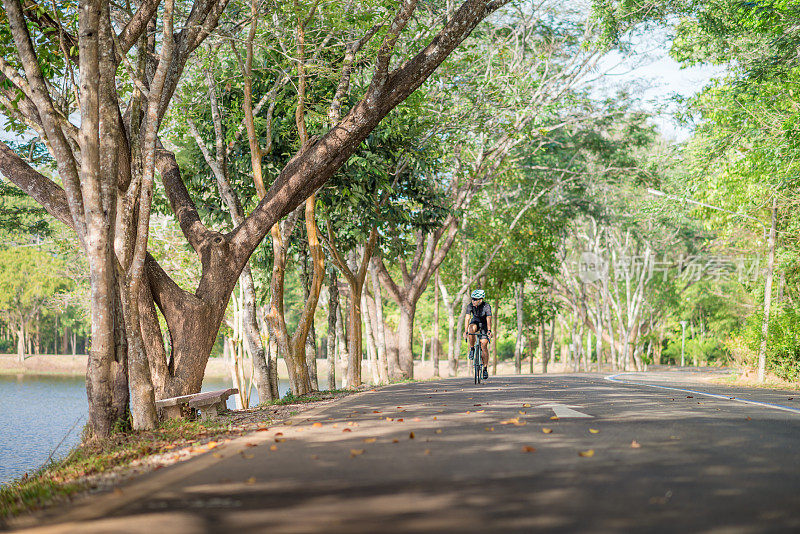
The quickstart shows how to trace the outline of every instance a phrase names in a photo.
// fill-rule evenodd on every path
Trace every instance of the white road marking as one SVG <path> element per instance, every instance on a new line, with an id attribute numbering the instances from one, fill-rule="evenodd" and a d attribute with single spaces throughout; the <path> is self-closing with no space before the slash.
<path id="1" fill-rule="evenodd" d="M 560 404 L 552 403 L 550 404 L 546 404 L 538 405 L 538 407 L 543 408 L 551 408 L 557 418 L 593 418 L 593 416 L 582 413 L 572 409 L 566 405 Z"/>
<path id="2" fill-rule="evenodd" d="M 617 373 L 619 374 L 609 375 L 603 378 L 609 381 L 626 384 L 636 385 L 654 388 L 695 394 L 717 399 L 733 401 L 745 404 L 757 406 L 784 411 L 797 414 L 800 414 L 800 409 L 790 407 L 777 404 L 738 398 L 728 395 L 723 395 L 693 390 L 671 387 L 657 385 L 618 379 L 617 377 L 624 375 L 634 373 Z"/>

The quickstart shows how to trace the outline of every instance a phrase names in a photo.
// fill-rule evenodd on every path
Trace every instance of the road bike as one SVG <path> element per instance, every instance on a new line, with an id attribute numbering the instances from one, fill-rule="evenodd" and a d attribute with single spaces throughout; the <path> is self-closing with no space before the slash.
<path id="1" fill-rule="evenodd" d="M 476 336 L 476 343 L 470 350 L 472 355 L 474 371 L 474 383 L 479 384 L 483 377 L 483 369 L 481 349 L 481 339 L 489 339 L 489 335 L 478 332 L 479 333 L 468 333 L 468 335 Z"/>

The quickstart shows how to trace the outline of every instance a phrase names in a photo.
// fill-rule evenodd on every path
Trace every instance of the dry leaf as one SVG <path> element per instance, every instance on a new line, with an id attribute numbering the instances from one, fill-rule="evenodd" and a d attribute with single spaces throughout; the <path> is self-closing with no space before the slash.
<path id="1" fill-rule="evenodd" d="M 524 415 L 528 413 L 525 411 L 520 410 L 517 412 L 521 415 Z"/>
<path id="2" fill-rule="evenodd" d="M 393 438 L 392 443 L 399 443 L 399 439 L 394 439 Z"/>
<path id="3" fill-rule="evenodd" d="M 247 479 L 245 483 L 249 485 L 251 485 L 255 483 L 256 482 L 256 478 L 254 477 L 249 477 L 251 478 Z"/>
<path id="4" fill-rule="evenodd" d="M 281 436 L 284 434 L 281 432 L 277 432 L 275 435 L 276 437 Z"/>
<path id="5" fill-rule="evenodd" d="M 549 434 L 553 432 L 554 431 L 550 428 L 542 428 L 542 432 L 546 434 Z"/>
<path id="6" fill-rule="evenodd" d="M 395 419 L 388 417 L 384 418 L 388 421 L 392 421 Z"/>
<path id="7" fill-rule="evenodd" d="M 260 432 L 264 431 L 268 431 L 270 429 L 267 427 L 261 427 L 257 428 L 257 431 Z"/>
<path id="8" fill-rule="evenodd" d="M 435 416 L 434 415 L 433 420 L 437 420 L 437 417 Z"/>
<path id="9" fill-rule="evenodd" d="M 348 428 L 345 428 L 341 431 L 344 432 L 352 432 L 352 429 Z"/>
<path id="10" fill-rule="evenodd" d="M 364 438 L 362 441 L 366 443 L 372 443 L 376 442 L 376 438 L 372 437 L 373 438 Z"/>
<path id="11" fill-rule="evenodd" d="M 523 446 L 522 448 L 522 452 L 525 453 L 531 453 L 536 451 L 536 449 L 534 447 L 530 446 Z"/>
<path id="12" fill-rule="evenodd" d="M 494 431 L 494 427 L 485 427 L 485 431 L 489 432 L 493 432 Z"/>
<path id="13" fill-rule="evenodd" d="M 527 403 L 524 403 L 522 406 L 523 408 L 527 408 L 531 407 L 531 404 Z"/>
<path id="14" fill-rule="evenodd" d="M 322 427 L 322 423 L 319 422 L 315 422 L 312 426 L 316 428 L 318 428 Z"/>
<path id="15" fill-rule="evenodd" d="M 478 410 L 480 411 L 476 411 L 476 413 L 483 413 L 486 411 L 484 410 Z"/>
<path id="16" fill-rule="evenodd" d="M 600 432 L 598 429 L 594 429 L 590 428 L 589 431 L 592 434 L 596 434 Z"/>
<path id="17" fill-rule="evenodd" d="M 594 456 L 594 450 L 590 449 L 590 450 L 585 451 L 581 451 L 577 454 L 582 457 L 590 457 Z"/>
<path id="18" fill-rule="evenodd" d="M 430 455 L 430 449 L 425 449 L 424 453 L 422 454 L 426 455 Z"/>
<path id="19" fill-rule="evenodd" d="M 558 421 L 559 420 L 558 416 L 551 416 L 550 419 L 554 421 Z"/>
<path id="20" fill-rule="evenodd" d="M 248 454 L 242 453 L 242 457 L 246 459 L 251 459 L 255 457 L 256 456 L 252 454 Z"/>
<path id="21" fill-rule="evenodd" d="M 373 410 L 372 414 L 373 413 L 381 413 L 381 411 L 377 410 Z"/>
<path id="22" fill-rule="evenodd" d="M 414 439 L 415 437 L 415 435 L 413 431 L 409 433 L 409 439 Z"/>
<path id="23" fill-rule="evenodd" d="M 246 442 L 246 447 L 256 447 L 259 445 L 256 443 L 248 442 L 247 444 Z M 216 444 L 215 445 L 216 447 Z"/>
<path id="24" fill-rule="evenodd" d="M 441 434 L 442 433 L 442 429 L 436 429 L 435 433 L 437 434 Z"/>
<path id="25" fill-rule="evenodd" d="M 420 422 L 421 420 L 421 418 L 417 417 L 416 417 L 412 420 L 415 422 Z"/>
<path id="26" fill-rule="evenodd" d="M 356 456 L 361 455 L 366 451 L 363 449 L 350 449 L 350 453 L 351 457 L 355 457 Z"/>
<path id="27" fill-rule="evenodd" d="M 275 442 L 279 443 L 284 442 L 287 440 L 284 438 L 275 438 Z"/>
<path id="28" fill-rule="evenodd" d="M 332 428 L 338 428 L 338 423 L 334 423 L 332 426 Z"/>
<path id="29" fill-rule="evenodd" d="M 472 406 L 480 407 L 478 406 L 482 406 L 482 404 L 478 403 L 480 404 L 475 404 Z"/>
<path id="30" fill-rule="evenodd" d="M 318 460 L 319 458 L 319 456 L 315 454 L 313 454 L 312 456 L 311 454 L 311 459 L 314 460 Z"/>
<path id="31" fill-rule="evenodd" d="M 747 421 L 749 421 L 753 419 L 749 416 L 747 417 L 746 418 Z"/>
<path id="32" fill-rule="evenodd" d="M 223 455 L 219 453 L 215 452 L 211 454 L 213 455 L 212 456 L 219 459 L 223 458 Z"/>
<path id="33" fill-rule="evenodd" d="M 519 423 L 519 418 L 511 418 L 513 419 L 508 419 L 503 421 L 502 420 L 500 424 L 504 425 L 511 424 L 515 424 Z"/>
<path id="34" fill-rule="evenodd" d="M 271 445 L 273 446 L 270 446 L 270 450 L 273 451 L 277 451 L 278 449 L 279 448 L 275 445 Z"/>
<path id="35" fill-rule="evenodd" d="M 641 448 L 641 444 L 640 444 L 635 440 L 634 439 L 631 443 L 630 447 L 633 448 Z"/>
<path id="36" fill-rule="evenodd" d="M 404 420 L 403 418 L 399 418 L 395 421 L 398 422 L 403 422 Z"/>

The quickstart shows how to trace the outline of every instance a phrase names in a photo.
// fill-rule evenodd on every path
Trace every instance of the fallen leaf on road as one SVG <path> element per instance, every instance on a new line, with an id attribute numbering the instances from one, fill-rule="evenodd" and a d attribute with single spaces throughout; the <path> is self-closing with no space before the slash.
<path id="1" fill-rule="evenodd" d="M 520 410 L 517 412 L 521 415 L 524 415 L 528 413 L 525 411 Z"/>
<path id="2" fill-rule="evenodd" d="M 480 410 L 478 411 L 474 412 L 476 413 L 483 413 L 486 411 L 484 410 Z"/>
<path id="3" fill-rule="evenodd" d="M 296 432 L 303 432 L 304 430 L 303 428 L 300 428 L 296 429 Z"/>
<path id="4" fill-rule="evenodd" d="M 261 427 L 257 428 L 257 431 L 260 432 L 264 431 L 268 431 L 270 429 L 267 427 Z"/>
<path id="5" fill-rule="evenodd" d="M 437 420 L 437 417 L 435 416 L 434 415 L 433 420 Z"/>
<path id="6" fill-rule="evenodd" d="M 424 453 L 422 454 L 426 455 L 430 455 L 431 452 L 430 449 L 425 449 Z"/>
<path id="7" fill-rule="evenodd" d="M 747 421 L 749 421 L 753 419 L 749 416 L 747 417 L 746 418 Z"/>
<path id="8" fill-rule="evenodd" d="M 503 421 L 502 420 L 500 424 L 504 425 L 511 424 L 515 424 L 519 423 L 519 418 L 511 418 L 513 419 L 508 419 Z"/>
<path id="9" fill-rule="evenodd" d="M 252 454 L 248 454 L 242 453 L 241 456 L 246 459 L 251 459 L 255 457 L 256 456 Z"/>
<path id="10" fill-rule="evenodd" d="M 376 442 L 376 438 L 372 437 L 373 438 L 364 438 L 362 441 L 366 443 L 372 443 Z"/>
<path id="11" fill-rule="evenodd" d="M 485 431 L 489 432 L 493 432 L 494 431 L 494 427 L 485 427 Z"/>
<path id="12" fill-rule="evenodd" d="M 688 396 L 685 398 L 693 398 L 693 396 Z"/>
<path id="13" fill-rule="evenodd" d="M 315 422 L 312 426 L 316 428 L 322 427 L 322 423 L 318 422 Z"/>
<path id="14" fill-rule="evenodd" d="M 531 407 L 531 404 L 527 403 L 524 403 L 522 406 L 522 407 L 527 408 Z"/>
<path id="15" fill-rule="evenodd" d="M 542 432 L 546 434 L 549 434 L 553 432 L 554 431 L 550 428 L 542 428 Z"/>
<path id="16" fill-rule="evenodd" d="M 482 406 L 482 404 L 474 404 L 473 406 L 477 407 Z"/>
<path id="17" fill-rule="evenodd" d="M 274 441 L 278 443 L 284 442 L 287 440 L 284 438 L 275 438 L 275 440 Z"/>
<path id="18" fill-rule="evenodd" d="M 559 420 L 558 416 L 551 416 L 550 419 L 554 421 L 558 421 Z"/>
<path id="19" fill-rule="evenodd" d="M 358 426 L 358 423 L 354 421 L 351 421 L 347 423 L 349 424 L 347 425 L 352 426 Z"/>
<path id="20" fill-rule="evenodd" d="M 630 447 L 633 448 L 641 448 L 641 444 L 640 444 L 635 440 L 634 439 L 631 443 Z"/>
<path id="21" fill-rule="evenodd" d="M 274 435 L 277 437 L 278 436 L 282 436 L 283 434 L 282 432 L 278 432 Z"/>
<path id="22" fill-rule="evenodd" d="M 372 413 L 381 413 L 381 411 L 375 410 L 374 409 Z"/>
<path id="23" fill-rule="evenodd" d="M 246 484 L 251 485 L 255 483 L 256 482 L 256 478 L 254 477 L 249 477 L 245 482 Z"/>
<path id="24" fill-rule="evenodd" d="M 525 453 L 529 453 L 536 452 L 536 450 L 534 447 L 530 446 L 523 446 L 522 448 L 522 452 Z"/>
<path id="25" fill-rule="evenodd" d="M 414 439 L 415 437 L 415 435 L 413 431 L 409 433 L 409 439 Z"/>
<path id="26" fill-rule="evenodd" d="M 344 432 L 352 432 L 352 429 L 348 428 L 345 428 L 341 431 Z"/>
<path id="27" fill-rule="evenodd" d="M 331 426 L 334 428 L 338 428 L 338 423 L 335 423 Z"/>
<path id="28" fill-rule="evenodd" d="M 219 458 L 223 458 L 223 455 L 219 453 L 215 452 L 211 454 L 213 455 L 212 456 L 219 459 Z"/>
<path id="29" fill-rule="evenodd" d="M 787 401 L 788 400 L 793 400 L 793 397 L 788 397 Z"/>
<path id="30" fill-rule="evenodd" d="M 416 422 L 420 422 L 422 418 L 416 417 L 412 419 L 414 420 L 412 421 Z"/>
<path id="31" fill-rule="evenodd" d="M 594 429 L 590 428 L 589 431 L 590 433 L 595 434 L 599 433 L 600 431 L 598 429 Z"/>
<path id="32" fill-rule="evenodd" d="M 311 459 L 314 460 L 318 460 L 319 458 L 319 456 L 315 454 L 313 454 L 312 456 L 311 454 Z"/>
<path id="33" fill-rule="evenodd" d="M 350 449 L 350 454 L 351 458 L 357 456 L 364 454 L 365 450 L 363 449 Z"/>
<path id="34" fill-rule="evenodd" d="M 403 418 L 399 418 L 395 421 L 398 422 L 403 422 L 404 420 Z"/>
<path id="35" fill-rule="evenodd" d="M 388 417 L 384 418 L 388 421 L 392 421 L 395 419 Z"/>
<path id="36" fill-rule="evenodd" d="M 392 443 L 399 443 L 399 439 L 394 439 L 393 438 Z"/>
<path id="37" fill-rule="evenodd" d="M 435 433 L 437 434 L 441 434 L 442 433 L 442 429 L 436 429 Z"/>
<path id="38" fill-rule="evenodd" d="M 270 446 L 270 450 L 273 451 L 277 451 L 278 449 L 279 448 L 275 445 L 271 445 L 273 446 Z"/>
<path id="39" fill-rule="evenodd" d="M 247 444 L 246 442 L 246 447 L 256 447 L 259 445 L 256 443 L 248 442 Z M 213 448 L 211 445 L 212 444 L 209 444 L 209 448 Z M 217 444 L 214 444 L 214 448 L 215 447 Z"/>
<path id="40" fill-rule="evenodd" d="M 590 457 L 594 456 L 594 450 L 590 450 L 592 449 L 585 451 L 581 451 L 577 454 L 582 457 Z"/>
<path id="41" fill-rule="evenodd" d="M 290 426 L 294 423 L 291 421 L 284 421 L 283 424 L 287 426 Z"/>

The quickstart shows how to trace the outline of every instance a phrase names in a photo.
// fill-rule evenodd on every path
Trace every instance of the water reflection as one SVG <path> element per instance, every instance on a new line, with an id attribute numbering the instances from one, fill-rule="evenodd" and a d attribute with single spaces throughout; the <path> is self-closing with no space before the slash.
<path id="1" fill-rule="evenodd" d="M 84 378 L 78 377 L 64 377 L 35 375 L 0 375 L 0 484 L 10 481 L 43 465 L 51 455 L 56 459 L 61 458 L 79 442 L 86 420 L 87 403 Z M 231 387 L 230 380 L 219 378 L 210 378 L 204 381 L 202 391 L 209 391 Z M 289 389 L 288 380 L 279 380 L 279 392 L 282 397 Z M 251 396 L 251 405 L 258 404 L 258 396 L 254 387 Z M 235 400 L 231 397 L 228 401 L 228 408 L 235 409 Z"/>

